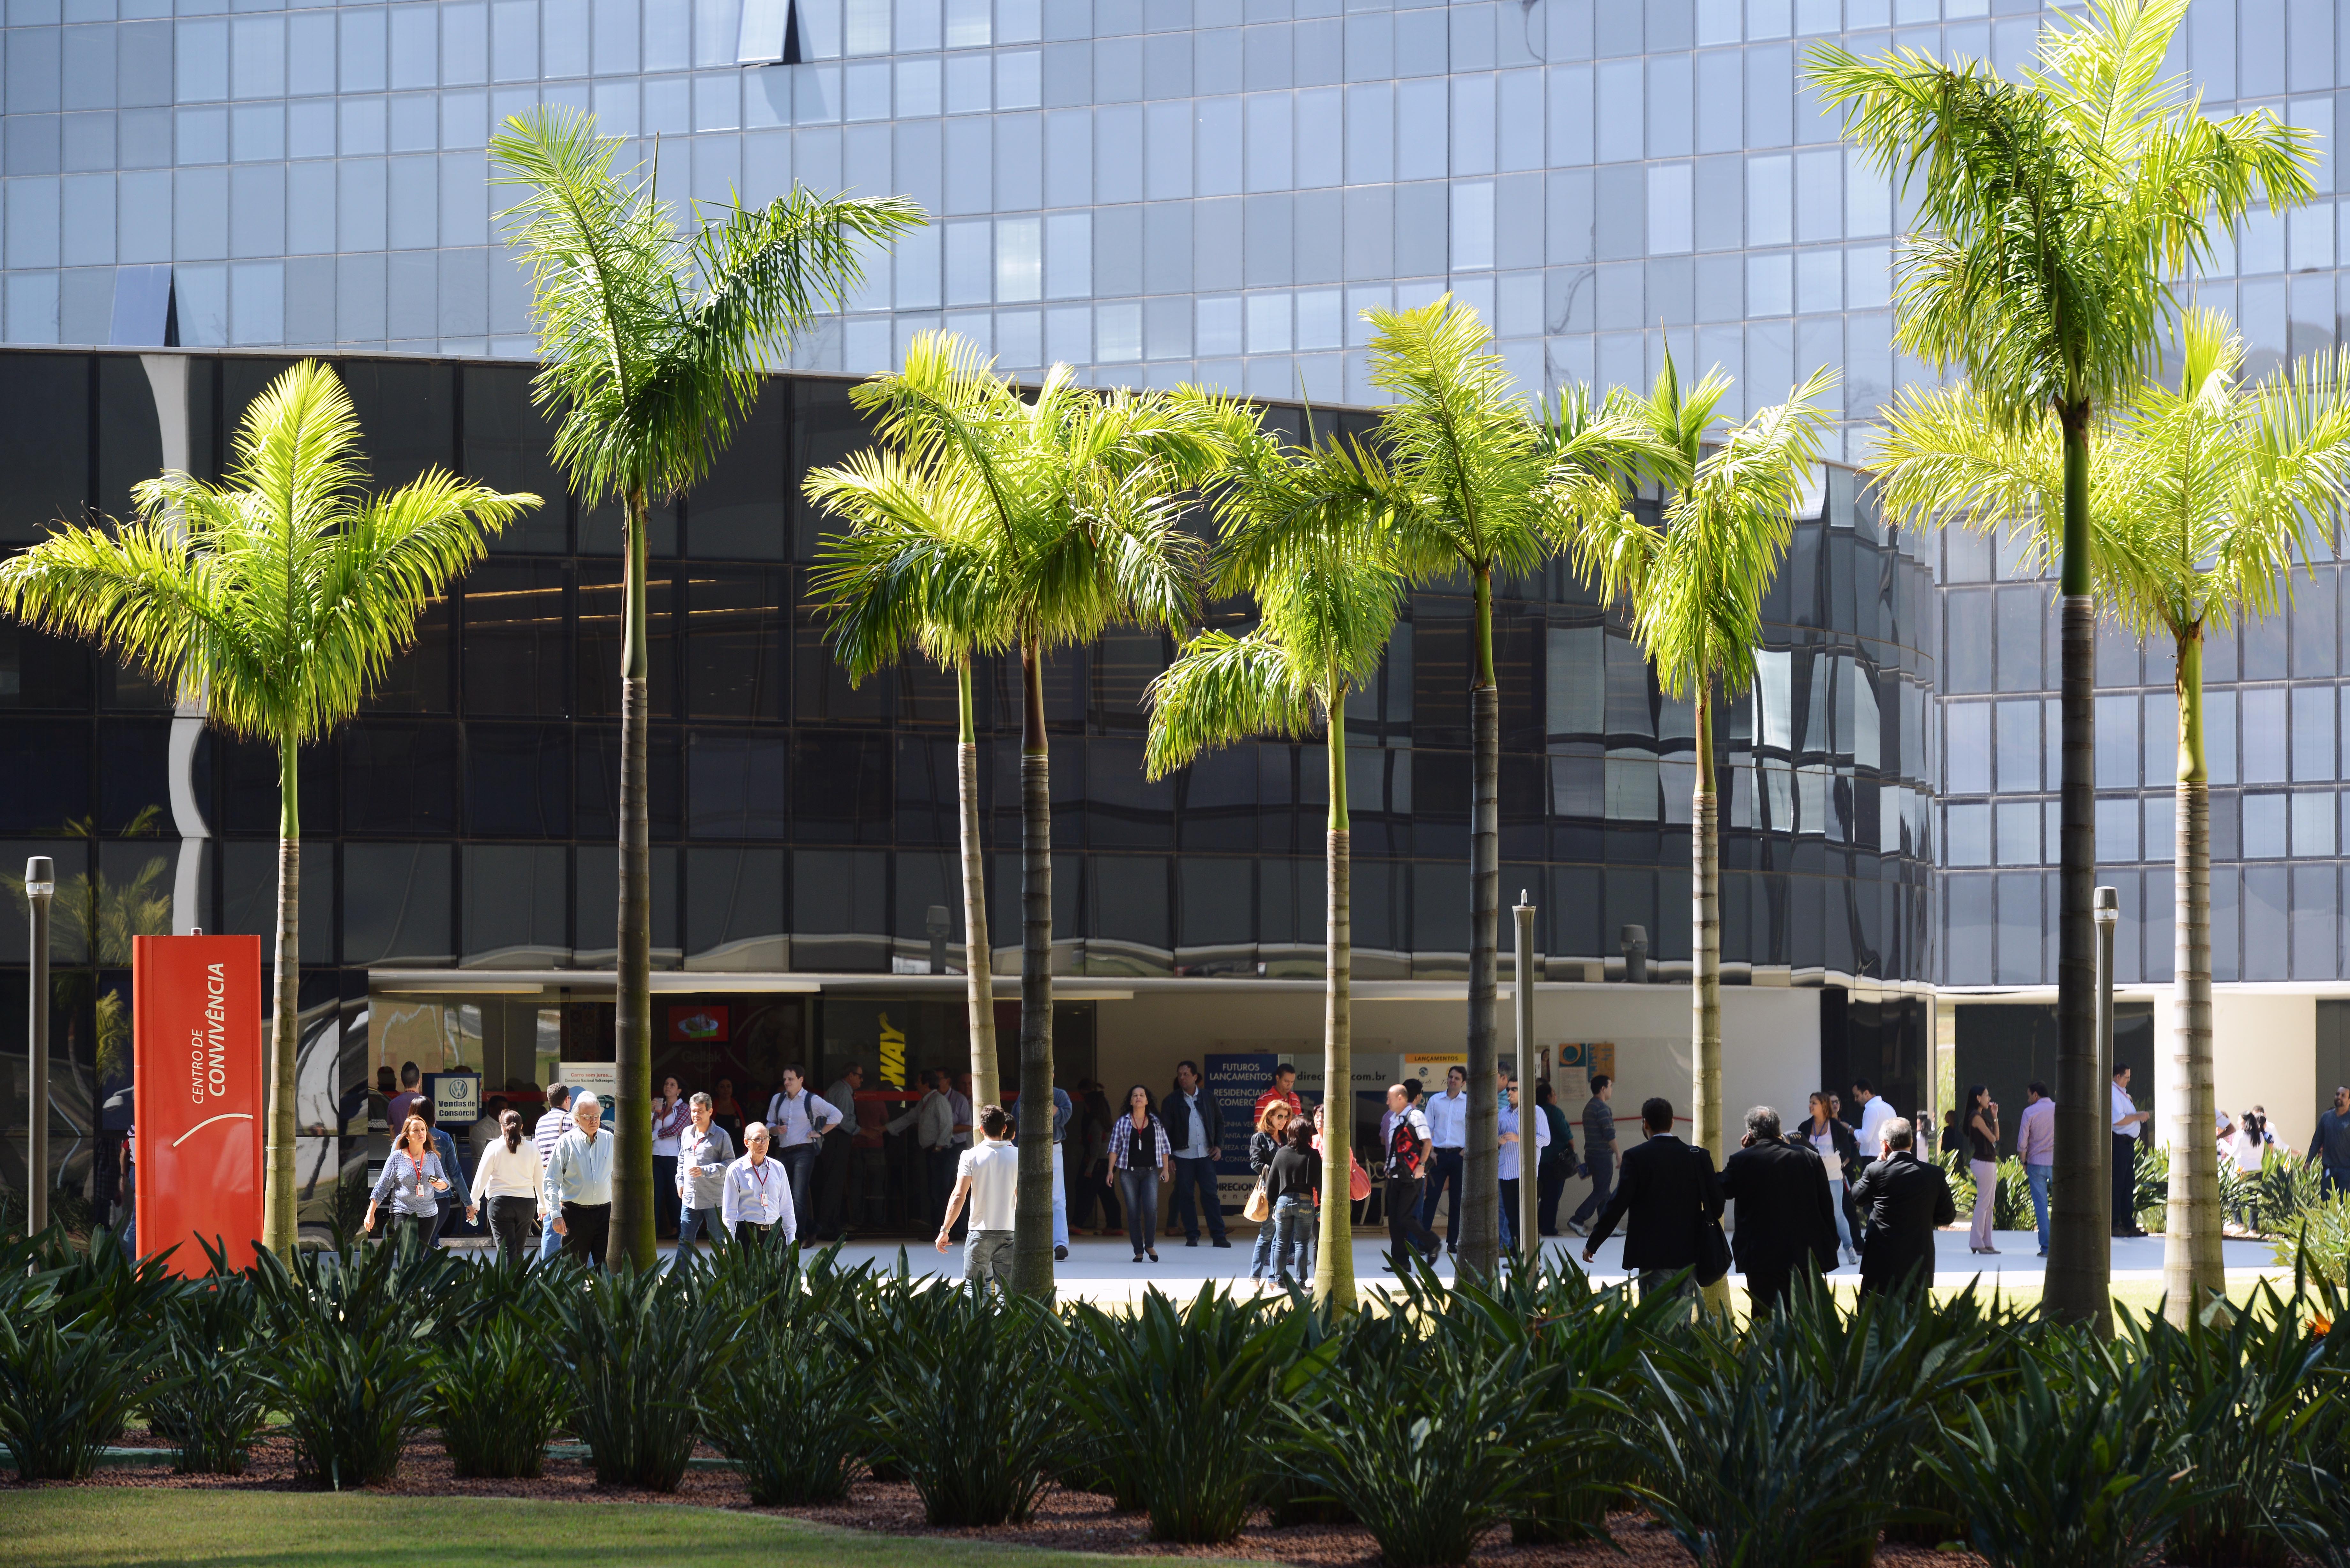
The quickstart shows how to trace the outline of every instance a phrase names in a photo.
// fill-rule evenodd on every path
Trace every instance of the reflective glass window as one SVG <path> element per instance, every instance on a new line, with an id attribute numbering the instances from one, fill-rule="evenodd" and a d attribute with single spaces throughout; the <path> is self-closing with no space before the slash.
<path id="1" fill-rule="evenodd" d="M 617 949 L 618 857 L 609 845 L 582 845 L 574 854 L 574 962 L 585 966 L 610 965 Z M 677 909 L 680 852 L 673 847 L 654 846 L 649 851 L 651 942 L 656 966 L 674 960 L 679 949 Z"/>
<path id="2" fill-rule="evenodd" d="M 2283 782 L 2288 776 L 2287 757 L 2290 736 L 2286 690 L 2280 687 L 2249 687 L 2239 691 L 2242 730 L 2241 778 L 2247 784 Z"/>
<path id="3" fill-rule="evenodd" d="M 888 967 L 888 853 L 880 850 L 803 850 L 792 853 L 791 920 L 793 968 L 804 971 L 886 971 Z"/>
<path id="4" fill-rule="evenodd" d="M 2041 704 L 2036 701 L 2012 701 L 1997 703 L 1998 788 L 2002 792 L 2036 791 L 2042 787 L 2041 746 L 2042 732 Z M 1955 744 L 1952 752 L 1954 770 L 1957 766 Z"/>
<path id="5" fill-rule="evenodd" d="M 2139 783 L 2137 769 L 2141 746 L 2137 730 L 2140 706 L 2135 695 L 2100 696 L 2096 699 L 2095 724 L 2095 781 L 2098 789 L 2133 787 Z"/>
<path id="6" fill-rule="evenodd" d="M 2337 812 L 2335 793 L 2329 791 L 2299 793 L 2291 796 L 2292 854 L 2297 858 L 2329 857 L 2336 853 Z"/>
<path id="7" fill-rule="evenodd" d="M 788 785 L 785 741 L 783 736 L 719 732 L 698 729 L 689 732 L 687 752 L 687 832 L 695 838 L 781 839 L 786 836 L 786 800 Z"/>
<path id="8" fill-rule="evenodd" d="M 2011 587 L 1997 590 L 1997 634 L 1999 670 L 1998 690 L 2030 691 L 2043 688 L 2041 652 L 2048 595 L 2035 587 Z"/>
<path id="9" fill-rule="evenodd" d="M 462 672 L 465 711 L 472 714 L 558 716 L 567 712 L 572 680 L 568 642 L 568 571 L 560 564 L 493 564 L 477 566 L 463 582 L 464 625 Z"/>
<path id="10" fill-rule="evenodd" d="M 463 850 L 463 962 L 537 969 L 568 959 L 568 851 L 561 846 L 470 845 Z"/>
<path id="11" fill-rule="evenodd" d="M 574 714 L 585 718 L 617 718 L 620 711 L 620 680 L 624 601 L 620 569 L 616 562 L 581 561 L 577 590 L 577 633 L 575 647 Z M 666 718 L 674 712 L 675 658 L 674 582 L 667 571 L 657 569 L 647 577 L 649 698 L 653 715 Z"/>
<path id="12" fill-rule="evenodd" d="M 450 844 L 347 843 L 343 845 L 342 961 L 354 965 L 387 962 L 449 962 L 453 956 L 451 938 L 452 847 Z"/>
<path id="13" fill-rule="evenodd" d="M 780 570 L 691 571 L 687 576 L 685 680 L 688 713 L 696 719 L 781 720 L 786 716 L 789 629 L 785 602 L 788 588 L 786 575 Z"/>
<path id="14" fill-rule="evenodd" d="M 561 838 L 570 836 L 573 764 L 569 728 L 556 724 L 470 724 L 466 738 L 466 824 L 468 832 L 482 836 Z"/>
<path id="15" fill-rule="evenodd" d="M 456 831 L 455 786 L 460 773 L 456 727 L 446 723 L 407 723 L 378 721 L 347 725 L 340 732 L 345 826 L 350 832 L 448 835 Z"/>
<path id="16" fill-rule="evenodd" d="M 2292 775 L 2297 781 L 2330 781 L 2335 777 L 2334 737 L 2335 698 L 2333 687 L 2293 687 L 2291 697 Z"/>
<path id="17" fill-rule="evenodd" d="M 2241 845 L 2244 858 L 2282 858 L 2288 852 L 2288 796 L 2274 793 L 2248 793 L 2241 798 Z"/>

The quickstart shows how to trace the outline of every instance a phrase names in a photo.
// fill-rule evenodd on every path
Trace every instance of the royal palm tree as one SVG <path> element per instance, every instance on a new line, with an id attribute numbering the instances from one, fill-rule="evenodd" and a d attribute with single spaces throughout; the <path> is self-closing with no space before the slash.
<path id="1" fill-rule="evenodd" d="M 1624 514 L 1596 517 L 1575 546 L 1575 567 L 1608 600 L 1628 601 L 1633 632 L 1667 697 L 1693 701 L 1697 769 L 1692 802 L 1693 1137 L 1720 1161 L 1726 1158 L 1722 1120 L 1718 801 L 1714 717 L 1717 696 L 1735 700 L 1752 685 L 1762 629 L 1762 604 L 1787 548 L 1804 480 L 1818 465 L 1828 414 L 1814 402 L 1836 383 L 1834 371 L 1818 370 L 1783 402 L 1722 433 L 1709 453 L 1707 437 L 1731 381 L 1716 369 L 1684 395 L 1669 353 L 1644 410 L 1659 441 L 1677 455 L 1675 492 L 1663 512 L 1661 531 Z"/>
<path id="2" fill-rule="evenodd" d="M 1268 733 L 1306 739 L 1319 727 L 1324 738 L 1329 801 L 1326 841 L 1325 1169 L 1342 1181 L 1351 1167 L 1351 867 L 1345 705 L 1348 693 L 1378 673 L 1404 589 L 1382 505 L 1378 460 L 1349 443 L 1292 448 L 1259 425 L 1252 410 L 1211 404 L 1226 429 L 1225 466 L 1209 490 L 1222 531 L 1214 566 L 1218 592 L 1254 595 L 1261 618 L 1244 634 L 1211 629 L 1195 637 L 1147 691 L 1152 711 L 1145 762 L 1150 777 L 1159 778 L 1214 747 Z M 1322 1205 L 1315 1299 L 1351 1312 L 1357 1303 L 1349 1203 L 1335 1198 Z"/>
<path id="3" fill-rule="evenodd" d="M 307 359 L 277 377 L 243 413 L 223 484 L 172 471 L 134 487 L 138 519 L 117 525 L 68 527 L 0 566 L 0 611 L 38 627 L 85 638 L 203 704 L 211 723 L 276 749 L 281 794 L 274 1007 L 270 1028 L 263 1242 L 284 1254 L 296 1247 L 295 1144 L 299 976 L 299 810 L 296 753 L 352 714 L 395 655 L 412 642 L 418 616 L 485 552 L 487 535 L 539 501 L 535 495 L 498 493 L 434 468 L 398 492 L 365 497 L 359 423 L 346 391 L 328 367 Z"/>
<path id="4" fill-rule="evenodd" d="M 1573 544 L 1584 524 L 1621 512 L 1625 483 L 1667 460 L 1643 425 L 1613 404 L 1596 410 L 1586 398 L 1563 399 L 1559 418 L 1544 421 L 1511 378 L 1477 313 L 1446 296 L 1414 311 L 1369 310 L 1373 381 L 1395 400 L 1382 413 L 1378 441 L 1385 466 L 1381 486 L 1403 571 L 1416 582 L 1469 579 L 1472 592 L 1471 701 L 1473 784 L 1471 828 L 1471 924 L 1467 1018 L 1467 1064 L 1470 1081 L 1461 1262 L 1463 1270 L 1491 1273 L 1499 1258 L 1499 1127 L 1495 1095 L 1499 867 L 1499 699 L 1492 636 L 1493 577 L 1530 574 Z"/>
<path id="5" fill-rule="evenodd" d="M 2246 389 L 2238 385 L 2244 350 L 2220 313 L 2196 310 L 2183 320 L 2176 359 L 2178 389 L 2149 381 L 2101 424 L 2091 458 L 2089 521 L 2092 577 L 2110 613 L 2141 639 L 2160 633 L 2173 641 L 2178 711 L 2174 898 L 2174 1077 L 2165 1085 L 2173 1147 L 2165 1239 L 2166 1312 L 2179 1325 L 2224 1286 L 2214 1112 L 2208 784 L 2203 722 L 2202 649 L 2206 632 L 2272 613 L 2290 589 L 2292 566 L 2324 551 L 2323 518 L 2350 501 L 2350 355 L 2303 359 L 2287 375 Z M 2012 520 L 2029 524 L 2043 558 L 2061 549 L 2065 465 L 2062 441 L 2045 425 L 2020 431 L 1994 417 L 1970 385 L 1899 399 L 1878 452 L 1887 510 L 1905 518 L 1959 521 L 1985 530 Z"/>
<path id="6" fill-rule="evenodd" d="M 2213 120 L 2161 66 L 2189 0 L 2094 0 L 2085 16 L 2053 16 L 2041 31 L 2036 57 L 2013 82 L 1978 59 L 1949 64 L 1901 48 L 1867 60 L 1833 44 L 1814 47 L 1807 58 L 1822 102 L 1843 110 L 1846 131 L 1872 163 L 1918 190 L 1918 230 L 1901 249 L 1895 343 L 1936 367 L 1960 366 L 1986 410 L 2016 432 L 2054 423 L 2065 458 L 2059 566 L 2062 662 L 2056 1204 L 2044 1303 L 2058 1317 L 2103 1320 L 2108 1311 L 2108 1244 L 2096 1224 L 2095 1189 L 2108 1147 L 2095 1064 L 2093 586 L 2089 512 L 2090 444 L 2100 410 L 2134 394 L 2157 360 L 2158 331 L 2176 310 L 2165 279 L 2190 275 L 2210 260 L 2214 234 L 2232 232 L 2259 199 L 2276 211 L 2311 196 L 2312 136 L 2260 109 Z"/>
<path id="7" fill-rule="evenodd" d="M 811 476 L 807 493 L 821 503 L 856 507 L 858 526 L 830 543 L 823 592 L 836 607 L 836 636 L 844 650 L 897 648 L 928 636 L 1018 657 L 1022 674 L 1021 805 L 1023 828 L 1019 1193 L 1015 1215 L 1014 1285 L 1022 1293 L 1049 1300 L 1053 1287 L 1051 1124 L 1053 1115 L 1051 800 L 1043 683 L 1045 659 L 1057 649 L 1090 642 L 1114 623 L 1159 628 L 1179 635 L 1196 617 L 1201 545 L 1180 525 L 1185 496 L 1218 462 L 1216 432 L 1189 402 L 1156 394 L 1097 393 L 1077 386 L 1068 366 L 1055 366 L 1032 395 L 1013 386 L 967 341 L 948 333 L 916 337 L 899 373 L 876 377 L 851 391 L 889 454 Z M 883 504 L 888 472 L 898 474 L 912 504 Z"/>
<path id="8" fill-rule="evenodd" d="M 756 400 L 763 372 L 821 312 L 837 309 L 862 275 L 858 254 L 923 221 L 909 199 L 821 199 L 801 187 L 755 211 L 730 202 L 681 231 L 648 175 L 613 171 L 618 140 L 598 136 L 592 115 L 556 107 L 511 118 L 491 143 L 497 182 L 527 192 L 504 217 L 531 271 L 543 366 L 533 386 L 536 401 L 557 421 L 554 453 L 582 507 L 617 500 L 623 508 L 624 591 L 615 1056 L 618 1088 L 612 1225 L 614 1252 L 649 1268 L 656 1259 L 651 1151 L 650 899 L 647 778 L 649 642 L 647 626 L 648 507 L 702 478 Z"/>

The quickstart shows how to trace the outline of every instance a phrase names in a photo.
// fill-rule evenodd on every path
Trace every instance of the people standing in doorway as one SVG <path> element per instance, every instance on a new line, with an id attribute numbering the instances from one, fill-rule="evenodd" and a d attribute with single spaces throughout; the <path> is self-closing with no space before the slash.
<path id="1" fill-rule="evenodd" d="M 1709 1150 L 1683 1143 L 1672 1131 L 1674 1114 L 1670 1102 L 1659 1096 L 1643 1101 L 1640 1118 L 1647 1139 L 1624 1154 L 1620 1183 L 1587 1238 L 1582 1258 L 1587 1265 L 1620 1220 L 1627 1220 L 1622 1260 L 1625 1269 L 1637 1274 L 1642 1296 L 1670 1288 L 1676 1275 L 1695 1269 L 1700 1262 L 1700 1226 L 1718 1224 L 1725 1201 Z M 1679 1289 L 1695 1290 L 1694 1278 L 1684 1278 Z"/>
<path id="2" fill-rule="evenodd" d="M 411 1112 L 401 1123 L 400 1137 L 373 1189 L 362 1223 L 362 1233 L 372 1233 L 379 1207 L 388 1196 L 392 1205 L 393 1244 L 428 1251 L 434 1244 L 440 1210 L 440 1195 L 450 1190 L 452 1185 L 423 1117 Z"/>
<path id="3" fill-rule="evenodd" d="M 1820 1158 L 1831 1195 L 1840 1260 L 1856 1263 L 1860 1258 L 1848 1213 L 1847 1178 L 1856 1176 L 1860 1168 L 1854 1131 L 1833 1115 L 1833 1096 L 1818 1091 L 1808 1097 L 1809 1116 L 1799 1134 Z"/>
<path id="4" fill-rule="evenodd" d="M 1961 1112 L 1961 1134 L 1967 1148 L 1970 1171 L 1977 1188 L 1970 1230 L 1970 1251 L 1977 1254 L 1997 1255 L 1992 1240 L 1998 1176 L 1999 1108 L 1983 1085 L 1975 1085 L 1969 1087 Z"/>
<path id="5" fill-rule="evenodd" d="M 1152 1262 L 1159 1262 L 1154 1247 L 1159 1184 L 1172 1179 L 1171 1156 L 1162 1123 L 1151 1110 L 1149 1090 L 1139 1083 L 1129 1088 L 1126 1113 L 1114 1127 L 1111 1140 L 1112 1158 L 1127 1213 L 1128 1231 L 1137 1263 L 1148 1256 Z"/>
<path id="6" fill-rule="evenodd" d="M 744 1155 L 726 1167 L 722 1188 L 722 1227 L 732 1242 L 757 1247 L 775 1236 L 788 1243 L 796 1239 L 796 1215 L 789 1177 L 781 1163 L 768 1158 L 772 1135 L 764 1125 L 754 1120 L 744 1127 Z"/>
<path id="7" fill-rule="evenodd" d="M 807 1229 L 813 1240 L 822 1242 L 853 1240 L 851 1193 L 852 1158 L 857 1127 L 856 1096 L 864 1083 L 863 1064 L 852 1061 L 822 1097 L 840 1116 L 823 1136 L 815 1202 L 822 1211 L 820 1222 L 812 1215 Z"/>
<path id="8" fill-rule="evenodd" d="M 1284 1288 L 1311 1276 L 1310 1248 L 1317 1214 L 1315 1195 L 1322 1179 L 1322 1158 L 1314 1147 L 1313 1128 L 1303 1120 L 1290 1119 L 1270 1168 L 1267 1191 L 1272 1202 L 1271 1226 L 1276 1236 L 1275 1282 Z"/>
<path id="9" fill-rule="evenodd" d="M 1805 1141 L 1783 1138 L 1781 1117 L 1774 1108 L 1758 1106 L 1748 1112 L 1740 1147 L 1726 1158 L 1720 1179 L 1723 1199 L 1736 1204 L 1732 1257 L 1746 1282 L 1752 1315 L 1757 1318 L 1787 1306 L 1796 1279 L 1834 1269 L 1838 1262 L 1836 1204 L 1826 1180 L 1825 1162 Z"/>
<path id="10" fill-rule="evenodd" d="M 657 1236 L 672 1240 L 678 1233 L 679 1214 L 673 1205 L 677 1184 L 676 1164 L 679 1158 L 681 1134 L 691 1120 L 680 1082 L 674 1075 L 664 1078 L 652 1107 L 651 1128 Z"/>
<path id="11" fill-rule="evenodd" d="M 773 1157 L 783 1168 L 791 1188 L 795 1214 L 810 1213 L 810 1189 L 824 1137 L 843 1121 L 844 1112 L 827 1098 L 816 1096 L 806 1088 L 804 1068 L 794 1063 L 782 1069 L 781 1086 L 767 1106 L 766 1122 Z"/>
<path id="12" fill-rule="evenodd" d="M 1390 1244 L 1388 1271 L 1401 1275 L 1407 1272 L 1406 1257 L 1416 1256 L 1431 1261 L 1440 1252 L 1440 1244 L 1421 1218 L 1421 1199 L 1430 1146 L 1429 1126 L 1416 1101 L 1417 1080 L 1389 1085 L 1387 1109 L 1382 1117 L 1382 1153 L 1385 1186 L 1384 1199 Z"/>
<path id="13" fill-rule="evenodd" d="M 2128 1064 L 2116 1064 L 2112 1075 L 2110 1105 L 2113 1140 L 2112 1198 L 2112 1231 L 2115 1237 L 2136 1238 L 2147 1234 L 2137 1223 L 2136 1210 L 2136 1156 L 2142 1126 L 2151 1120 L 2152 1113 L 2137 1111 L 2128 1091 L 2133 1074 Z"/>
<path id="14" fill-rule="evenodd" d="M 1537 1084 L 1535 1091 L 1536 1111 L 1545 1123 L 1546 1143 L 1535 1168 L 1538 1185 L 1538 1233 L 1545 1238 L 1558 1235 L 1558 1209 L 1565 1183 L 1575 1164 L 1575 1151 L 1571 1127 L 1557 1103 L 1554 1085 L 1547 1077 Z"/>
<path id="15" fill-rule="evenodd" d="M 1262 1125 L 1265 1109 L 1275 1101 L 1287 1105 L 1293 1119 L 1304 1116 L 1302 1100 L 1294 1089 L 1298 1071 L 1294 1064 L 1281 1064 L 1274 1066 L 1268 1087 L 1258 1097 L 1253 1109 L 1253 1119 Z"/>
<path id="16" fill-rule="evenodd" d="M 927 1218 L 943 1217 L 954 1182 L 957 1158 L 960 1153 L 953 1136 L 954 1110 L 947 1086 L 947 1073 L 935 1067 L 921 1075 L 926 1092 L 918 1107 L 916 1136 L 923 1160 Z"/>
<path id="17" fill-rule="evenodd" d="M 535 1147 L 525 1143 L 520 1116 L 509 1108 L 501 1114 L 501 1137 L 477 1154 L 471 1186 L 469 1212 L 480 1211 L 486 1204 L 490 1231 L 496 1240 L 500 1259 L 512 1264 L 524 1261 L 529 1231 L 543 1203 L 544 1169 Z"/>
<path id="18" fill-rule="evenodd" d="M 1590 1095 L 1583 1110 L 1584 1158 L 1576 1171 L 1592 1181 L 1592 1189 L 1567 1220 L 1566 1229 L 1577 1236 L 1588 1236 L 1590 1223 L 1608 1204 L 1617 1169 L 1617 1138 L 1612 1106 L 1612 1078 L 1605 1073 L 1590 1075 Z"/>
<path id="19" fill-rule="evenodd" d="M 941 1254 L 948 1249 L 954 1221 L 969 1201 L 971 1212 L 965 1245 L 963 1279 L 979 1292 L 993 1287 L 1008 1294 L 1013 1282 L 1019 1152 L 1012 1140 L 1013 1118 L 1003 1107 L 991 1104 L 978 1109 L 983 1141 L 959 1155 L 957 1179 L 933 1244 Z M 1147 1116 L 1148 1091 L 1143 1093 Z"/>
<path id="20" fill-rule="evenodd" d="M 1548 1120 L 1538 1114 L 1527 1118 L 1521 1114 L 1519 1080 L 1505 1071 L 1500 1075 L 1504 1102 L 1498 1114 L 1500 1137 L 1499 1168 L 1501 1247 L 1505 1253 L 1515 1250 L 1518 1227 L 1522 1174 L 1524 1165 L 1522 1122 L 1529 1122 L 1535 1139 L 1536 1167 L 1551 1138 Z"/>
<path id="21" fill-rule="evenodd" d="M 2054 1106 L 2044 1083 L 2035 1079 L 2027 1085 L 2027 1102 L 2015 1128 L 2016 1153 L 2024 1171 L 2034 1210 L 2039 1257 L 2046 1257 L 2050 1237 L 2049 1188 L 2053 1175 L 2054 1146 Z"/>
<path id="22" fill-rule="evenodd" d="M 574 1126 L 557 1140 L 549 1163 L 546 1184 L 546 1200 L 555 1232 L 563 1238 L 564 1251 L 589 1267 L 603 1267 L 608 1254 L 611 1200 L 611 1176 L 615 1147 L 614 1134 L 600 1127 L 601 1106 L 594 1093 L 581 1092 L 573 1106 Z"/>
<path id="23" fill-rule="evenodd" d="M 680 1137 L 680 1156 L 676 1179 L 680 1213 L 678 1246 L 681 1252 L 693 1247 L 699 1236 L 708 1234 L 714 1249 L 725 1246 L 729 1235 L 723 1214 L 724 1174 L 736 1157 L 732 1140 L 725 1128 L 715 1123 L 713 1099 L 707 1093 L 696 1092 L 688 1102 L 689 1124 Z"/>
<path id="24" fill-rule="evenodd" d="M 2306 1160 L 2322 1167 L 2322 1193 L 2329 1197 L 2350 1189 L 2350 1087 L 2336 1086 L 2330 1109 L 2320 1116 L 2307 1154 Z"/>
<path id="25" fill-rule="evenodd" d="M 1468 1105 L 1466 1068 L 1455 1065 L 1448 1069 L 1445 1092 L 1429 1097 L 1423 1107 L 1432 1143 L 1433 1161 L 1424 1179 L 1420 1220 L 1423 1227 L 1432 1230 L 1440 1197 L 1446 1199 L 1445 1244 L 1449 1254 L 1457 1258 L 1460 1240 L 1460 1222 L 1464 1175 L 1466 1119 Z"/>
<path id="26" fill-rule="evenodd" d="M 575 1124 L 569 1106 L 573 1090 L 560 1083 L 552 1083 L 546 1091 L 546 1106 L 532 1129 L 533 1141 L 543 1168 L 551 1164 L 556 1143 Z M 562 1238 L 549 1219 L 553 1212 L 542 1202 L 541 1213 L 542 1224 L 538 1257 L 541 1262 L 552 1258 L 562 1245 Z"/>
<path id="27" fill-rule="evenodd" d="M 1212 1096 L 1207 1093 L 1196 1064 L 1187 1059 L 1177 1065 L 1173 1088 L 1162 1100 L 1159 1113 L 1173 1153 L 1173 1184 L 1170 1227 L 1180 1223 L 1189 1247 L 1200 1245 L 1202 1226 L 1200 1210 L 1204 1207 L 1207 1231 L 1216 1248 L 1229 1247 L 1214 1168 L 1222 1146 L 1222 1116 Z"/>
<path id="28" fill-rule="evenodd" d="M 1290 1137 L 1290 1121 L 1295 1121 L 1287 1100 L 1264 1100 L 1257 1113 L 1257 1130 L 1248 1135 L 1248 1173 L 1264 1184 L 1264 1222 L 1257 1226 L 1257 1247 L 1248 1254 L 1248 1277 L 1262 1280 L 1274 1266 L 1274 1158 Z"/>
<path id="29" fill-rule="evenodd" d="M 1931 1284 L 1937 1228 L 1955 1222 L 1956 1208 L 1946 1175 L 1939 1164 L 1917 1158 L 1910 1122 L 1895 1116 L 1881 1122 L 1879 1133 L 1887 1153 L 1866 1168 L 1854 1184 L 1853 1198 L 1868 1218 L 1860 1285 L 1863 1294 L 1891 1294 Z"/>

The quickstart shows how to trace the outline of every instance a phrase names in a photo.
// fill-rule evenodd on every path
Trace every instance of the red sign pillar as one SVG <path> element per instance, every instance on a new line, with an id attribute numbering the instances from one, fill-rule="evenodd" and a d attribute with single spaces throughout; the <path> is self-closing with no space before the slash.
<path id="1" fill-rule="evenodd" d="M 260 938 L 250 936 L 145 936 L 133 938 L 135 1173 L 138 1234 L 142 1252 L 152 1254 L 176 1246 L 169 1266 L 182 1275 L 201 1275 L 210 1269 L 203 1241 L 221 1246 L 233 1267 L 249 1263 L 262 1233 L 264 1123 L 267 1090 L 264 1070 Z"/>

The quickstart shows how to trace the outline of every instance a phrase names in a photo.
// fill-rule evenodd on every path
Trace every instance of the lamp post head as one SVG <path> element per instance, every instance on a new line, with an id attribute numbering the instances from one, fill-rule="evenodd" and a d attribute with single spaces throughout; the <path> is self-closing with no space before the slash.
<path id="1" fill-rule="evenodd" d="M 25 891 L 28 898 L 46 901 L 53 896 L 55 891 L 55 875 L 53 859 L 47 857 L 31 857 L 26 862 L 25 877 Z"/>
<path id="2" fill-rule="evenodd" d="M 2093 918 L 2097 925 L 2107 928 L 2118 923 L 2118 891 L 2114 887 L 2099 887 L 2094 889 Z"/>

